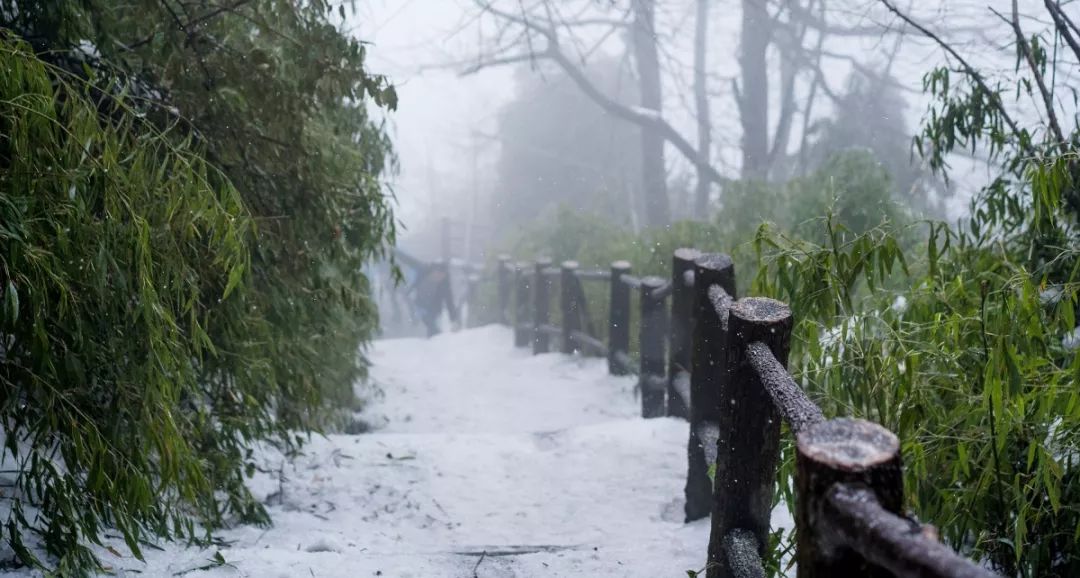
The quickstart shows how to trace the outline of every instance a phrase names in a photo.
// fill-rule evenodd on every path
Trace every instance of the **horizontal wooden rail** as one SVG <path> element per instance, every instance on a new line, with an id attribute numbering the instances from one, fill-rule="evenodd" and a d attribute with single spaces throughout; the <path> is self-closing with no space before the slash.
<path id="1" fill-rule="evenodd" d="M 551 338 L 561 339 L 562 335 L 562 328 L 548 324 L 544 324 L 535 327 L 534 330 L 538 333 Z"/>
<path id="2" fill-rule="evenodd" d="M 664 283 L 652 289 L 650 293 L 650 297 L 657 300 L 662 300 L 672 295 L 675 286 L 669 281 L 665 281 Z"/>
<path id="3" fill-rule="evenodd" d="M 857 553 L 863 558 L 897 576 L 916 576 L 922 578 L 992 578 L 995 574 L 958 555 L 909 519 L 895 515 L 883 507 L 873 492 L 865 487 L 837 484 L 827 493 L 822 514 L 832 535 L 818 537 L 818 543 L 832 539 L 835 547 L 845 547 Z M 833 556 L 841 555 L 833 551 Z"/>
<path id="4" fill-rule="evenodd" d="M 632 288 L 639 288 L 641 285 L 642 279 L 628 274 L 623 274 L 618 277 L 619 282 L 628 286 Z"/>
<path id="5" fill-rule="evenodd" d="M 611 277 L 610 271 L 596 270 L 582 270 L 577 272 L 577 276 L 579 279 L 591 281 L 610 281 Z"/>
<path id="6" fill-rule="evenodd" d="M 689 371 L 681 370 L 676 372 L 671 381 L 672 388 L 677 398 L 678 402 L 688 408 L 691 400 L 690 385 L 691 380 Z"/>
<path id="7" fill-rule="evenodd" d="M 615 373 L 621 375 L 637 375 L 638 371 L 631 357 L 623 351 L 616 351 L 611 358 L 617 366 L 621 369 L 621 373 Z"/>
<path id="8" fill-rule="evenodd" d="M 766 574 L 759 552 L 761 548 L 752 532 L 741 529 L 734 529 L 726 535 L 723 541 L 723 547 L 726 559 L 730 561 L 731 574 L 736 578 L 765 578 Z"/>
<path id="9" fill-rule="evenodd" d="M 810 400 L 778 360 L 768 346 L 760 341 L 747 345 L 747 356 L 750 364 L 760 377 L 762 384 L 771 397 L 773 403 L 795 434 L 809 426 L 825 420 L 823 413 L 817 405 Z"/>
<path id="10" fill-rule="evenodd" d="M 608 348 L 601 340 L 582 331 L 573 331 L 571 334 L 572 340 L 575 346 L 589 354 L 604 357 L 608 355 Z"/>
<path id="11" fill-rule="evenodd" d="M 582 270 L 571 260 L 553 268 L 548 260 L 516 263 L 501 255 L 497 269 L 499 318 L 513 322 L 517 346 L 532 344 L 537 353 L 547 352 L 551 338 L 558 338 L 562 352 L 606 356 L 611 375 L 637 375 L 644 417 L 670 416 L 689 419 L 685 512 L 687 521 L 711 516 L 711 532 L 706 565 L 707 578 L 762 578 L 781 444 L 782 422 L 796 438 L 795 491 L 796 558 L 799 578 L 823 578 L 827 576 L 985 578 L 995 575 L 938 542 L 933 532 L 904 516 L 900 444 L 896 436 L 876 423 L 842 418 L 828 420 L 786 369 L 794 317 L 788 305 L 765 297 L 736 299 L 734 266 L 729 256 L 683 248 L 674 252 L 670 277 L 636 277 L 626 261 L 613 262 L 609 271 Z M 607 342 L 595 335 L 582 280 L 600 280 L 609 282 Z M 638 293 L 638 360 L 630 356 L 631 296 Z M 549 298 L 557 276 L 560 327 L 549 320 Z M 475 293 L 476 278 L 470 275 L 470 294 Z M 513 317 L 507 315 L 513 295 Z"/>
<path id="12" fill-rule="evenodd" d="M 890 576 L 944 578 L 988 578 L 994 574 L 957 554 L 937 541 L 932 532 L 902 515 L 903 483 L 899 439 L 882 426 L 863 420 L 840 418 L 811 425 L 797 435 L 796 456 L 797 526 L 800 530 L 797 555 L 800 576 L 812 578 L 847 575 L 878 577 Z"/>

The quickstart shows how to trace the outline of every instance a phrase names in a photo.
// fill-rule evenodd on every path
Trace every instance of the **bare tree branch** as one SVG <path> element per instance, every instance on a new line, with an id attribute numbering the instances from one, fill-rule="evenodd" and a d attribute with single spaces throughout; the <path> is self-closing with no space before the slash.
<path id="1" fill-rule="evenodd" d="M 994 9 L 990 8 L 992 12 L 1000 17 L 1011 26 L 1015 34 L 1018 47 L 1034 77 L 1045 107 L 1051 131 L 1058 144 L 1063 144 L 1065 140 L 1058 121 L 1052 97 L 1046 85 L 1043 73 L 1039 68 L 1032 53 L 1031 48 L 1024 34 L 1019 21 L 1018 0 L 1012 0 L 1012 19 L 1006 19 Z"/>
<path id="2" fill-rule="evenodd" d="M 597 87 L 560 47 L 559 37 L 554 27 L 543 24 L 535 19 L 501 10 L 486 0 L 474 0 L 480 9 L 499 18 L 530 29 L 545 39 L 548 44 L 545 50 L 533 54 L 536 58 L 549 60 L 555 63 L 574 83 L 587 96 L 608 113 L 614 116 L 637 125 L 647 130 L 654 130 L 712 182 L 722 185 L 730 181 L 712 166 L 707 156 L 707 151 L 703 154 L 660 115 L 659 111 L 646 110 L 624 104 L 610 97 Z M 503 60 L 521 61 L 524 55 L 491 58 L 486 61 L 492 65 L 507 64 Z M 473 74 L 484 67 L 474 65 L 469 72 Z"/>
<path id="3" fill-rule="evenodd" d="M 1080 46 L 1069 27 L 1067 17 L 1061 9 L 1061 7 L 1053 0 L 1044 0 L 1044 3 L 1054 22 L 1055 26 L 1059 33 L 1069 46 L 1078 60 L 1080 60 Z"/>
<path id="4" fill-rule="evenodd" d="M 459 70 L 459 76 L 466 76 L 474 74 L 486 68 L 536 60 L 545 58 L 547 55 L 547 51 L 543 52 L 537 53 L 530 52 L 501 57 L 479 58 L 473 63 L 465 68 Z M 459 64 L 455 64 L 451 67 L 457 68 Z"/>
<path id="5" fill-rule="evenodd" d="M 981 73 L 971 65 L 949 44 L 940 37 L 901 11 L 888 0 L 879 0 L 888 10 L 925 36 L 933 41 L 949 55 L 956 60 L 966 74 L 981 90 L 987 94 L 992 105 L 996 108 L 1002 119 L 1009 127 L 1014 135 L 1020 135 L 1021 131 L 1004 106 L 997 92 L 991 90 Z M 1020 142 L 1026 153 L 1031 151 L 1029 146 Z"/>

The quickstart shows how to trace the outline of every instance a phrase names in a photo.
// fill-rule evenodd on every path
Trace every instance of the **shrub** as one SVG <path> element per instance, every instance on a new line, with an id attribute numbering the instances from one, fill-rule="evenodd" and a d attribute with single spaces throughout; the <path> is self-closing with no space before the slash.
<path id="1" fill-rule="evenodd" d="M 259 323 L 239 307 L 249 274 L 255 227 L 236 190 L 202 158 L 196 146 L 166 138 L 136 115 L 133 102 L 119 97 L 105 102 L 116 120 L 104 120 L 87 85 L 45 65 L 17 41 L 6 35 L 0 42 L 0 156 L 0 283 L 3 292 L 0 316 L 0 403 L 8 468 L 14 472 L 18 491 L 4 522 L 6 539 L 23 563 L 41 563 L 23 541 L 28 530 L 42 537 L 48 553 L 58 558 L 57 572 L 70 576 L 95 564 L 83 541 L 94 540 L 104 526 L 115 526 L 135 553 L 146 533 L 194 537 L 191 512 L 206 512 L 216 479 L 206 470 L 198 435 L 224 418 L 209 411 L 211 395 L 245 396 L 247 392 L 208 389 L 199 379 L 201 363 L 220 352 L 211 335 L 222 325 Z M 252 359 L 240 366 L 256 372 Z"/>

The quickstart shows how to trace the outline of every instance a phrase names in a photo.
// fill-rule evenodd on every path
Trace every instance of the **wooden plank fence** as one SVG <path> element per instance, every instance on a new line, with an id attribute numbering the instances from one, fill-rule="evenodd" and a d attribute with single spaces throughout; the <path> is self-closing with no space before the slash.
<path id="1" fill-rule="evenodd" d="M 632 276 L 629 262 L 617 261 L 606 271 L 583 270 L 571 260 L 553 268 L 549 260 L 516 263 L 501 255 L 493 278 L 497 284 L 496 320 L 513 325 L 515 345 L 547 353 L 555 339 L 562 353 L 607 357 L 610 374 L 638 376 L 643 417 L 675 416 L 689 420 L 688 465 L 685 498 L 685 521 L 712 517 L 706 571 L 708 578 L 761 577 L 780 456 L 781 420 L 795 437 L 796 458 L 795 489 L 796 560 L 799 578 L 844 576 L 985 578 L 995 574 L 940 544 L 933 529 L 904 516 L 900 440 L 884 427 L 861 419 L 827 419 L 786 371 L 794 316 L 786 304 L 767 298 L 735 298 L 735 269 L 729 256 L 683 248 L 674 252 L 670 279 Z M 600 339 L 589 317 L 583 281 L 609 283 L 607 342 Z M 635 365 L 629 352 L 633 292 L 638 293 L 638 360 Z M 551 324 L 549 305 L 557 279 L 561 327 Z M 478 277 L 469 283 L 473 294 Z"/>

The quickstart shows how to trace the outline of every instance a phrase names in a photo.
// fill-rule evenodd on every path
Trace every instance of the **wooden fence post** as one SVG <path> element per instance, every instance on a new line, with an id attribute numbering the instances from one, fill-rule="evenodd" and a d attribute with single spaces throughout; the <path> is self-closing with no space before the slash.
<path id="1" fill-rule="evenodd" d="M 837 483 L 870 491 L 885 510 L 900 515 L 903 502 L 903 483 L 899 442 L 894 434 L 880 425 L 861 420 L 842 418 L 814 424 L 798 434 L 796 461 L 796 513 L 798 574 L 800 578 L 821 578 L 835 576 L 865 576 L 873 578 L 892 577 L 892 573 L 871 565 L 848 548 L 834 548 L 830 540 L 837 532 L 851 529 L 832 529 L 822 517 L 829 493 Z"/>
<path id="2" fill-rule="evenodd" d="M 465 327 L 475 328 L 479 326 L 480 318 L 480 301 L 477 295 L 480 279 L 480 274 L 470 271 L 467 275 L 467 282 L 466 295 L 468 307 Z"/>
<path id="3" fill-rule="evenodd" d="M 642 417 L 647 418 L 662 417 L 665 413 L 665 341 L 667 321 L 663 298 L 656 297 L 653 293 L 660 290 L 664 284 L 663 278 L 650 276 L 642 279 L 640 287 L 640 323 L 639 328 L 640 360 L 640 373 L 639 380 L 642 403 Z"/>
<path id="4" fill-rule="evenodd" d="M 713 485 L 708 475 L 710 465 L 705 455 L 715 455 L 715 447 L 706 452 L 705 444 L 714 442 L 701 440 L 702 427 L 707 423 L 718 423 L 721 385 L 727 378 L 725 365 L 727 341 L 727 303 L 719 303 L 710 294 L 717 294 L 713 287 L 721 289 L 733 300 L 735 295 L 735 271 L 730 257 L 723 254 L 703 254 L 694 260 L 695 283 L 692 304 L 695 319 L 691 352 L 690 433 L 688 445 L 688 472 L 685 493 L 685 518 L 688 522 L 709 516 L 713 508 Z M 718 303 L 725 310 L 717 312 Z"/>
<path id="5" fill-rule="evenodd" d="M 790 347 L 790 336 L 793 324 L 791 312 L 786 304 L 767 298 L 743 298 L 729 308 L 726 364 L 728 379 L 721 384 L 718 447 L 710 544 L 708 578 L 730 578 L 732 574 L 724 552 L 723 540 L 732 530 L 741 529 L 752 532 L 757 541 L 759 554 L 764 557 L 769 535 L 771 507 L 780 452 L 780 434 L 781 416 L 755 369 L 749 363 L 746 346 L 759 341 L 768 346 L 778 362 L 786 368 Z"/>
<path id="6" fill-rule="evenodd" d="M 687 283 L 688 277 L 693 278 L 694 260 L 701 255 L 699 250 L 688 248 L 675 249 L 672 264 L 672 295 L 670 321 L 670 343 L 668 377 L 668 396 L 667 415 L 671 417 L 689 418 L 689 409 L 676 391 L 675 383 L 681 372 L 689 372 L 691 368 L 692 334 L 694 294 L 694 286 Z"/>
<path id="7" fill-rule="evenodd" d="M 497 293 L 498 313 L 496 319 L 497 323 L 508 324 L 508 315 L 507 310 L 509 306 L 510 290 L 510 256 L 503 254 L 498 256 L 498 267 L 496 275 L 497 283 Z"/>
<path id="8" fill-rule="evenodd" d="M 514 334 L 516 347 L 526 347 L 530 340 L 530 328 L 532 321 L 529 317 L 529 299 L 530 295 L 529 262 L 518 262 L 515 268 L 515 285 L 516 289 L 515 304 Z"/>
<path id="9" fill-rule="evenodd" d="M 544 271 L 551 266 L 551 259 L 543 258 L 537 261 L 535 265 L 534 297 L 533 342 L 533 354 L 547 353 L 549 351 L 550 337 L 543 329 L 549 322 L 550 294 L 550 280 Z"/>
<path id="10" fill-rule="evenodd" d="M 561 311 L 562 346 L 561 351 L 566 354 L 572 354 L 577 348 L 574 341 L 573 332 L 581 330 L 580 307 L 577 300 L 577 288 L 574 284 L 578 282 L 576 275 L 578 267 L 578 263 L 574 261 L 564 261 L 561 265 L 561 296 L 560 301 Z"/>
<path id="11" fill-rule="evenodd" d="M 629 371 L 618 360 L 619 355 L 628 356 L 630 349 L 630 287 L 621 281 L 621 276 L 631 274 L 631 264 L 626 261 L 615 261 L 611 265 L 608 344 L 609 354 L 608 359 L 609 373 L 613 375 L 626 375 Z"/>

